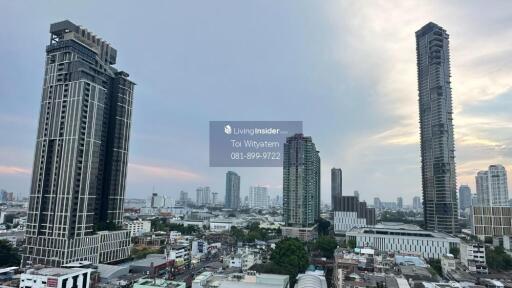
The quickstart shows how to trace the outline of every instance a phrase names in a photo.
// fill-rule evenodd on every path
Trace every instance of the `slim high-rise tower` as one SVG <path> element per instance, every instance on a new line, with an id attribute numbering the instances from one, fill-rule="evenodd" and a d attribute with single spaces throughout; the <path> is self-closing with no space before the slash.
<path id="1" fill-rule="evenodd" d="M 452 119 L 452 100 L 450 82 L 449 36 L 443 28 L 433 23 L 428 23 L 416 32 L 419 103 L 421 150 L 424 217 L 426 229 L 445 232 L 453 234 L 459 231 L 454 148 L 454 137 Z"/>
<path id="2" fill-rule="evenodd" d="M 117 52 L 108 43 L 84 28 L 66 20 L 50 25 L 50 43 L 46 48 L 46 62 L 42 96 L 26 230 L 26 245 L 24 249 L 22 264 L 26 265 L 38 263 L 55 266 L 84 259 L 94 263 L 116 261 L 129 256 L 130 243 L 129 231 L 98 232 L 105 229 L 118 230 L 122 223 L 132 106 L 134 83 L 128 79 L 129 75 L 114 68 Z"/>
<path id="3" fill-rule="evenodd" d="M 331 171 L 331 205 L 332 211 L 340 211 L 341 207 L 342 187 L 342 170 L 338 168 L 332 168 Z"/>
<path id="4" fill-rule="evenodd" d="M 226 185 L 225 204 L 224 208 L 234 209 L 238 209 L 240 204 L 240 176 L 236 173 L 232 171 L 228 171 L 226 174 Z"/>
<path id="5" fill-rule="evenodd" d="M 286 226 L 299 227 L 308 227 L 313 226 L 315 222 L 320 216 L 320 162 L 319 151 L 317 151 L 311 137 L 307 137 L 301 134 L 297 134 L 289 138 L 284 145 L 283 170 L 283 205 L 284 221 Z"/>
<path id="6" fill-rule="evenodd" d="M 475 177 L 477 194 L 480 206 L 509 206 L 508 201 L 508 191 L 507 176 L 506 169 L 501 165 L 490 165 L 488 171 L 479 171 Z"/>

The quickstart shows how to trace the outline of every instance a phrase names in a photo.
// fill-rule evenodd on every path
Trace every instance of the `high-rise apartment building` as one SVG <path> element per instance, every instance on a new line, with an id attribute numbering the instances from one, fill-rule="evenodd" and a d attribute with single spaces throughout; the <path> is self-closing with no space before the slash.
<path id="1" fill-rule="evenodd" d="M 218 201 L 218 192 L 212 192 L 212 205 L 216 205 Z"/>
<path id="2" fill-rule="evenodd" d="M 116 261 L 129 256 L 130 246 L 129 230 L 98 232 L 106 227 L 122 227 L 123 214 L 134 83 L 128 79 L 128 74 L 113 67 L 116 62 L 117 51 L 106 42 L 86 29 L 69 21 L 63 21 L 50 25 L 50 42 L 46 49 L 45 71 L 43 85 L 26 230 L 26 243 L 23 254 L 22 264 L 42 264 L 56 266 L 83 259 L 94 263 Z"/>
<path id="3" fill-rule="evenodd" d="M 332 211 L 339 211 L 341 207 L 342 187 L 342 170 L 338 168 L 332 168 L 331 171 L 331 205 Z"/>
<path id="4" fill-rule="evenodd" d="M 284 146 L 283 169 L 283 205 L 284 221 L 286 226 L 301 227 L 306 227 L 313 226 L 315 222 L 320 216 L 320 162 L 319 151 L 317 151 L 311 137 L 304 136 L 303 134 L 296 134 L 288 138 Z"/>
<path id="5" fill-rule="evenodd" d="M 182 205 L 186 205 L 189 201 L 189 199 L 188 192 L 182 190 L 181 192 L 180 190 L 180 194 L 179 201 Z"/>
<path id="6" fill-rule="evenodd" d="M 373 200 L 374 204 L 373 205 L 375 209 L 380 209 L 382 207 L 382 203 L 379 197 L 374 197 L 374 202 Z"/>
<path id="7" fill-rule="evenodd" d="M 471 207 L 472 203 L 472 196 L 470 187 L 467 185 L 460 185 L 459 190 L 459 209 L 462 211 L 466 210 L 466 209 Z"/>
<path id="8" fill-rule="evenodd" d="M 226 174 L 226 190 L 224 207 L 229 209 L 233 209 L 235 210 L 239 208 L 240 202 L 240 176 L 236 173 L 232 171 L 228 171 Z"/>
<path id="9" fill-rule="evenodd" d="M 333 220 L 334 232 L 338 234 L 342 234 L 356 227 L 363 227 L 376 225 L 376 208 L 368 208 L 366 202 L 360 202 L 358 197 L 354 196 L 342 196 L 340 200 L 341 200 L 341 205 L 340 210 L 334 211 Z"/>
<path id="10" fill-rule="evenodd" d="M 490 165 L 488 170 L 484 171 L 479 171 L 475 177 L 476 183 L 476 187 L 479 205 L 484 206 L 509 206 L 508 201 L 508 191 L 507 176 L 506 169 L 501 165 Z"/>
<path id="11" fill-rule="evenodd" d="M 413 199 L 413 209 L 416 210 L 422 209 L 422 207 L 421 198 L 419 196 L 415 196 Z"/>
<path id="12" fill-rule="evenodd" d="M 449 37 L 446 30 L 431 21 L 416 32 L 416 37 L 419 103 L 421 150 L 423 199 L 425 225 L 427 230 L 444 232 L 453 234 L 459 231 L 455 165 L 452 101 L 450 82 L 450 70 Z"/>
<path id="13" fill-rule="evenodd" d="M 403 199 L 402 197 L 398 197 L 397 200 L 397 209 L 403 209 Z"/>
<path id="14" fill-rule="evenodd" d="M 200 206 L 209 205 L 211 200 L 211 191 L 209 186 L 205 186 L 203 187 L 198 187 L 196 190 L 196 205 Z"/>
<path id="15" fill-rule="evenodd" d="M 249 207 L 252 208 L 256 208 L 267 209 L 269 205 L 268 200 L 268 192 L 267 187 L 263 186 L 252 186 L 250 187 L 249 196 Z"/>

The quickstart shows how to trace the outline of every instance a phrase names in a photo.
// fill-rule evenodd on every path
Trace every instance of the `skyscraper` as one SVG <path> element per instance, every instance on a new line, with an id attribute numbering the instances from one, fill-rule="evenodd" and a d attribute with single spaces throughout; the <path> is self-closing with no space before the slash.
<path id="1" fill-rule="evenodd" d="M 414 210 L 418 210 L 422 208 L 421 198 L 419 196 L 415 196 L 413 199 L 413 208 Z"/>
<path id="2" fill-rule="evenodd" d="M 452 101 L 450 81 L 449 35 L 442 27 L 430 22 L 416 32 L 416 39 L 418 74 L 419 107 L 420 125 L 423 199 L 425 225 L 427 230 L 447 232 L 453 234 L 459 231 L 458 218 L 458 208 L 456 186 L 456 181 L 452 116 Z"/>
<path id="3" fill-rule="evenodd" d="M 507 176 L 506 169 L 501 165 L 490 165 L 488 171 L 479 171 L 475 177 L 477 194 L 480 206 L 508 206 L 508 191 Z"/>
<path id="4" fill-rule="evenodd" d="M 208 205 L 210 204 L 211 192 L 210 188 L 209 186 L 206 186 L 202 187 L 198 187 L 196 190 L 196 205 L 201 206 Z"/>
<path id="5" fill-rule="evenodd" d="M 461 211 L 463 211 L 471 207 L 472 203 L 472 199 L 471 190 L 469 186 L 467 185 L 460 185 L 459 190 L 459 206 Z"/>
<path id="6" fill-rule="evenodd" d="M 376 209 L 380 209 L 382 205 L 381 201 L 379 197 L 374 197 L 374 208 Z"/>
<path id="7" fill-rule="evenodd" d="M 358 199 L 359 197 L 359 191 L 358 190 L 354 190 L 354 197 L 355 195 Z"/>
<path id="8" fill-rule="evenodd" d="M 261 208 L 265 209 L 268 208 L 268 194 L 267 187 L 263 186 L 252 186 L 250 187 L 249 196 L 249 207 L 252 208 Z"/>
<path id="9" fill-rule="evenodd" d="M 210 204 L 215 205 L 216 205 L 218 200 L 218 192 L 212 192 L 212 203 Z"/>
<path id="10" fill-rule="evenodd" d="M 225 202 L 224 206 L 225 208 L 234 209 L 238 209 L 240 204 L 240 176 L 236 173 L 232 171 L 228 171 L 226 174 L 226 187 Z"/>
<path id="11" fill-rule="evenodd" d="M 296 134 L 288 138 L 284 145 L 283 168 L 283 205 L 284 221 L 286 226 L 299 227 L 308 227 L 313 226 L 315 222 L 320 216 L 320 162 L 319 151 L 317 151 L 311 137 L 304 136 L 303 134 Z"/>
<path id="12" fill-rule="evenodd" d="M 399 209 L 403 209 L 403 199 L 402 197 L 398 197 L 397 200 L 397 208 Z"/>
<path id="13" fill-rule="evenodd" d="M 33 169 L 32 181 L 26 229 L 26 244 L 23 255 L 22 265 L 39 263 L 56 266 L 78 260 L 86 260 L 94 263 L 116 261 L 129 256 L 130 245 L 129 230 L 97 232 L 107 228 L 117 228 L 122 224 L 132 107 L 134 83 L 128 79 L 129 75 L 112 67 L 116 62 L 117 51 L 106 42 L 86 29 L 67 20 L 50 25 L 50 43 L 46 48 L 46 63 Z"/>
<path id="14" fill-rule="evenodd" d="M 342 170 L 338 168 L 332 168 L 331 171 L 331 205 L 332 211 L 340 211 L 341 207 L 342 187 Z"/>

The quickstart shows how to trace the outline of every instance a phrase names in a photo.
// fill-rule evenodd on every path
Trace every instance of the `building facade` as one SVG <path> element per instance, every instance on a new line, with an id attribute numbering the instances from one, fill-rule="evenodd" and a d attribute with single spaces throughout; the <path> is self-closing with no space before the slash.
<path id="1" fill-rule="evenodd" d="M 238 210 L 240 203 L 240 176 L 236 173 L 232 171 L 228 171 L 226 174 L 226 190 L 224 207 L 230 209 Z"/>
<path id="2" fill-rule="evenodd" d="M 508 190 L 507 177 L 506 169 L 501 165 L 490 165 L 488 170 L 484 171 L 479 171 L 475 177 L 477 194 L 478 200 L 480 206 L 509 206 Z"/>
<path id="3" fill-rule="evenodd" d="M 472 233 L 483 240 L 487 237 L 501 236 L 506 235 L 512 235 L 512 207 L 496 206 L 495 207 L 489 206 L 473 206 L 471 209 L 471 223 Z"/>
<path id="4" fill-rule="evenodd" d="M 445 233 L 439 232 L 434 232 L 422 230 L 417 227 L 411 227 L 414 225 L 402 225 L 397 227 L 382 225 L 376 225 L 375 227 L 359 228 L 355 228 L 346 233 L 347 239 L 356 241 L 356 247 L 370 247 L 382 251 L 401 253 L 414 253 L 422 256 L 427 259 L 439 259 L 444 255 L 450 253 L 450 248 L 459 246 L 460 240 Z"/>
<path id="5" fill-rule="evenodd" d="M 416 32 L 416 37 L 420 125 L 422 176 L 423 204 L 425 225 L 428 231 L 441 231 L 453 234 L 459 232 L 458 215 L 458 206 L 456 188 L 456 170 L 455 166 L 452 100 L 450 81 L 449 37 L 446 30 L 431 21 Z"/>
<path id="6" fill-rule="evenodd" d="M 375 208 L 368 208 L 365 201 L 360 202 L 357 196 L 341 196 L 341 206 L 339 211 L 334 211 L 334 215 L 333 219 L 334 225 L 334 232 L 338 234 L 342 234 L 354 228 L 364 227 L 376 225 L 376 212 Z"/>
<path id="7" fill-rule="evenodd" d="M 331 171 L 331 205 L 332 211 L 340 211 L 341 207 L 342 187 L 342 170 L 338 168 L 332 168 Z"/>
<path id="8" fill-rule="evenodd" d="M 46 62 L 34 161 L 26 231 L 26 245 L 23 252 L 22 265 L 29 263 L 58 266 L 70 262 L 89 259 L 97 261 L 97 248 L 90 245 L 96 242 L 95 232 L 107 223 L 119 227 L 122 223 L 126 178 L 134 83 L 128 79 L 129 75 L 114 68 L 117 52 L 108 43 L 84 28 L 66 20 L 50 25 L 51 40 L 46 49 Z M 120 251 L 119 257 L 127 257 Z"/>
<path id="9" fill-rule="evenodd" d="M 462 264 L 471 272 L 482 274 L 487 274 L 488 270 L 486 262 L 485 247 L 482 243 L 460 243 L 460 259 Z"/>
<path id="10" fill-rule="evenodd" d="M 299 227 L 309 227 L 314 225 L 316 220 L 320 217 L 320 162 L 319 151 L 317 151 L 311 137 L 304 136 L 303 134 L 298 134 L 288 137 L 284 146 L 283 169 L 283 205 L 284 221 L 286 226 Z"/>
<path id="11" fill-rule="evenodd" d="M 63 288 L 71 287 L 82 288 L 87 288 L 91 287 L 91 269 L 80 269 L 58 268 L 45 268 L 37 270 L 30 270 L 25 273 L 21 274 L 20 281 L 20 288 L 44 288 L 48 287 Z"/>
<path id="12" fill-rule="evenodd" d="M 416 195 L 413 199 L 413 209 L 416 210 L 422 209 L 422 207 L 421 198 L 417 196 Z"/>
<path id="13" fill-rule="evenodd" d="M 251 186 L 249 192 L 249 206 L 250 208 L 254 208 L 267 209 L 269 205 L 269 200 L 267 187 L 263 186 Z"/>

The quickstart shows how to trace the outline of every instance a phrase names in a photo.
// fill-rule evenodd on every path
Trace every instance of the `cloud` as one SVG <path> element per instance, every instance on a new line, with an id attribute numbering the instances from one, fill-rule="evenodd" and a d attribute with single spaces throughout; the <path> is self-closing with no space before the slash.
<path id="1" fill-rule="evenodd" d="M 10 166 L 0 166 L 0 174 L 9 175 L 30 175 L 31 172 L 30 169 L 22 167 Z"/>
<path id="2" fill-rule="evenodd" d="M 129 163 L 129 171 L 130 177 L 139 178 L 141 177 L 146 178 L 156 178 L 173 180 L 186 181 L 194 181 L 203 178 L 198 174 L 191 172 L 172 167 L 160 166 L 141 164 Z"/>

